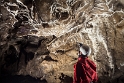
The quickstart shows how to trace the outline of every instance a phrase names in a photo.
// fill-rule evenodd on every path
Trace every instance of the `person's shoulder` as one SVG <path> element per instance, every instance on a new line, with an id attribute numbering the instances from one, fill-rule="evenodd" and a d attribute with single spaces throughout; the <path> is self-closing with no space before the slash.
<path id="1" fill-rule="evenodd" d="M 91 59 L 87 58 L 87 61 L 93 63 L 94 63 Z"/>
<path id="2" fill-rule="evenodd" d="M 75 65 L 79 65 L 83 64 L 79 61 L 74 64 Z"/>
<path id="3" fill-rule="evenodd" d="M 89 59 L 87 59 L 87 62 L 91 65 L 92 65 L 96 66 L 95 62 Z"/>

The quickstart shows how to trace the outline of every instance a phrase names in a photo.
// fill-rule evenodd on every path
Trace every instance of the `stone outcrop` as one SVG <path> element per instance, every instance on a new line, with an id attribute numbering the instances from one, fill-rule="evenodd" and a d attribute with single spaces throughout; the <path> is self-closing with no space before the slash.
<path id="1" fill-rule="evenodd" d="M 29 75 L 36 78 L 40 78 L 42 80 L 46 79 L 48 83 L 71 83 L 73 79 L 73 66 L 76 62 L 78 57 L 76 53 L 76 43 L 81 42 L 90 46 L 92 50 L 91 56 L 89 58 L 95 62 L 97 66 L 97 70 L 99 78 L 99 83 L 124 83 L 124 57 L 123 59 L 124 51 L 123 53 L 124 47 L 124 1 L 122 0 L 1 0 L 0 3 L 0 52 L 1 50 L 0 59 L 0 75 L 6 75 L 10 74 L 15 75 Z"/>

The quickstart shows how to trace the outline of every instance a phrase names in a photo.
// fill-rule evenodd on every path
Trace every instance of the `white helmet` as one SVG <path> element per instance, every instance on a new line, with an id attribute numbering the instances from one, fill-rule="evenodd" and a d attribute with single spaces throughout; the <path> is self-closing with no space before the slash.
<path id="1" fill-rule="evenodd" d="M 83 54 L 81 55 L 88 56 L 91 54 L 91 48 L 88 46 L 81 43 L 79 43 L 79 51 Z"/>

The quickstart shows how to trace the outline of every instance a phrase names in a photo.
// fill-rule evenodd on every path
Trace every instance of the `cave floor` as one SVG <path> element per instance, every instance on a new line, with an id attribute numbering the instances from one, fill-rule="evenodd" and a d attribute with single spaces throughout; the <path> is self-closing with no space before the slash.
<path id="1" fill-rule="evenodd" d="M 28 76 L 18 75 L 7 75 L 9 76 L 4 76 L 0 78 L 0 83 L 47 83 L 47 81 L 46 80 L 42 80 L 42 82 L 40 79 L 36 79 L 32 77 L 27 75 Z"/>

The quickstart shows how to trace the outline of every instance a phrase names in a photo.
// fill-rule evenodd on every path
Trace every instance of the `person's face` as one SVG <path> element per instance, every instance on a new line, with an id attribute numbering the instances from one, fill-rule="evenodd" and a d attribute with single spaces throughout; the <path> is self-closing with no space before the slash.
<path id="1" fill-rule="evenodd" d="M 82 55 L 82 52 L 79 51 L 79 55 Z"/>

